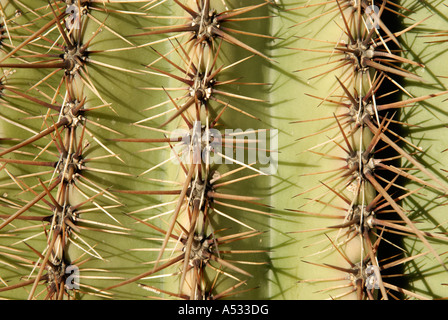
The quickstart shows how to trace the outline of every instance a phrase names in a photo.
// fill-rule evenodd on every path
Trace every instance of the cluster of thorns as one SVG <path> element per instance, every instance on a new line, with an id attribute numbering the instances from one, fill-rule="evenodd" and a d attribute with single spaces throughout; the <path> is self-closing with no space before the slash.
<path id="1" fill-rule="evenodd" d="M 399 266 L 427 254 L 433 254 L 446 271 L 443 260 L 430 244 L 429 239 L 448 240 L 443 234 L 432 233 L 419 230 L 407 211 L 400 206 L 401 201 L 416 194 L 422 188 L 431 188 L 443 195 L 448 190 L 446 185 L 413 157 L 422 150 L 395 132 L 394 127 L 407 125 L 399 120 L 399 111 L 403 108 L 412 107 L 415 103 L 448 93 L 446 91 L 420 97 L 412 97 L 401 85 L 399 79 L 423 81 L 419 76 L 406 70 L 402 65 L 425 67 L 421 64 L 399 56 L 402 51 L 397 38 L 421 24 L 427 19 L 419 21 L 401 31 L 393 32 L 386 26 L 386 12 L 398 15 L 397 9 L 406 13 L 406 8 L 387 0 L 377 1 L 375 7 L 372 1 L 350 1 L 336 0 L 331 2 L 311 4 L 294 10 L 326 5 L 324 12 L 301 23 L 310 22 L 319 17 L 335 13 L 341 17 L 341 37 L 338 42 L 330 42 L 333 47 L 328 50 L 297 48 L 297 50 L 323 53 L 331 56 L 328 62 L 308 69 L 332 65 L 331 72 L 340 72 L 336 77 L 337 88 L 323 98 L 311 96 L 338 109 L 328 118 L 296 121 L 300 123 L 326 119 L 335 120 L 335 124 L 312 135 L 325 133 L 335 129 L 338 135 L 306 151 L 340 162 L 337 168 L 314 174 L 333 173 L 332 177 L 322 181 L 315 187 L 298 194 L 303 195 L 323 187 L 326 192 L 311 199 L 309 203 L 321 203 L 337 213 L 325 216 L 342 222 L 318 230 L 324 230 L 331 244 L 329 249 L 334 249 L 347 261 L 348 267 L 311 263 L 342 272 L 346 275 L 337 279 L 349 283 L 329 288 L 323 291 L 349 289 L 331 298 L 340 298 L 355 292 L 357 299 L 381 299 L 398 298 L 402 295 L 422 299 L 426 298 L 394 284 L 393 278 L 402 276 L 401 271 L 391 276 L 388 269 Z M 384 247 L 393 246 L 388 240 L 387 233 L 418 238 L 428 248 L 426 252 L 411 256 L 400 254 L 394 257 L 378 258 Z M 358 239 L 362 246 L 358 261 L 352 263 L 341 247 L 349 247 L 353 239 Z M 412 190 L 400 186 L 397 179 L 411 181 L 421 186 Z M 317 147 L 325 146 L 334 144 L 337 150 L 333 153 L 316 151 Z M 342 201 L 341 207 L 324 200 L 323 195 L 329 195 Z M 405 100 L 394 101 L 394 93 L 400 92 L 411 97 Z M 307 215 L 323 215 L 318 213 L 302 210 L 294 210 Z M 326 233 L 336 229 L 336 235 L 332 240 Z M 400 167 L 400 161 L 407 162 L 412 167 Z M 427 179 L 414 175 L 412 171 L 423 173 Z M 317 78 L 330 71 L 327 70 L 312 77 Z M 306 279 L 302 282 L 327 281 Z M 385 88 L 396 87 L 389 93 Z M 334 94 L 339 89 L 343 94 Z"/>
<path id="2" fill-rule="evenodd" d="M 232 93 L 220 88 L 230 84 L 250 85 L 264 85 L 260 83 L 238 83 L 238 79 L 222 80 L 222 73 L 256 55 L 269 60 L 265 55 L 230 34 L 241 33 L 252 36 L 267 37 L 262 35 L 239 31 L 226 26 L 229 22 L 262 19 L 267 17 L 244 18 L 239 16 L 265 6 L 268 2 L 226 11 L 219 13 L 212 7 L 210 0 L 197 0 L 192 8 L 178 0 L 173 0 L 188 16 L 182 18 L 186 23 L 172 26 L 152 27 L 147 31 L 134 36 L 174 35 L 167 39 L 172 47 L 169 53 L 163 54 L 153 49 L 160 58 L 146 66 L 151 72 L 180 82 L 182 87 L 167 88 L 147 87 L 146 90 L 163 90 L 169 98 L 165 102 L 152 106 L 148 110 L 167 105 L 173 106 L 169 110 L 139 121 L 137 125 L 147 122 L 153 123 L 162 116 L 167 117 L 157 129 L 163 130 L 163 137 L 151 139 L 115 139 L 115 141 L 149 143 L 164 143 L 173 155 L 171 160 L 179 161 L 181 188 L 176 190 L 146 191 L 116 190 L 126 193 L 157 195 L 176 194 L 175 208 L 165 230 L 140 219 L 132 217 L 164 235 L 153 269 L 110 287 L 114 288 L 152 277 L 156 273 L 173 265 L 179 265 L 172 276 L 179 276 L 178 289 L 170 291 L 141 283 L 141 287 L 156 293 L 162 292 L 172 297 L 197 300 L 223 298 L 253 289 L 235 290 L 246 283 L 251 274 L 236 264 L 260 265 L 265 262 L 229 260 L 226 256 L 238 253 L 260 253 L 266 250 L 222 250 L 227 244 L 259 236 L 261 232 L 224 212 L 225 208 L 264 215 L 270 214 L 252 206 L 262 206 L 258 197 L 230 194 L 219 190 L 223 187 L 265 174 L 250 164 L 246 164 L 228 156 L 213 148 L 212 137 L 203 139 L 210 130 L 222 126 L 221 119 L 226 109 L 254 119 L 258 119 L 233 103 L 231 99 L 262 102 L 262 100 Z M 247 50 L 251 55 L 227 66 L 219 66 L 221 49 L 224 42 Z M 218 215 L 238 224 L 248 230 L 220 236 L 227 228 L 216 228 L 214 221 Z M 209 158 L 212 153 L 224 160 L 237 164 L 237 168 L 223 173 Z M 237 282 L 226 289 L 217 291 L 217 284 L 222 276 Z M 254 174 L 223 181 L 226 177 L 236 174 L 245 169 L 252 170 Z M 186 136 L 173 141 L 170 134 L 179 128 L 185 128 Z M 178 74 L 169 72 L 155 66 L 156 62 L 164 62 L 173 67 Z M 162 264 L 163 255 L 167 251 L 180 253 L 169 259 Z M 154 171 L 161 163 L 144 171 L 141 175 Z M 173 97 L 171 91 L 184 91 L 181 96 Z M 223 135 L 220 143 L 235 137 Z M 169 241 L 176 244 L 173 248 L 168 249 Z"/>
<path id="3" fill-rule="evenodd" d="M 90 6 L 98 5 L 99 1 L 51 1 L 45 5 L 31 9 L 19 1 L 10 1 L 1 6 L 3 17 L 12 10 L 14 14 L 12 18 L 4 20 L 2 42 L 3 55 L 0 64 L 4 71 L 1 87 L 3 106 L 26 115 L 30 119 L 42 119 L 42 126 L 39 132 L 2 115 L 2 119 L 33 135 L 15 144 L 16 139 L 4 139 L 13 141 L 14 145 L 0 149 L 1 169 L 24 194 L 31 193 L 31 199 L 15 201 L 2 197 L 2 207 L 15 211 L 11 214 L 2 214 L 0 228 L 3 236 L 16 236 L 22 232 L 43 229 L 38 233 L 20 240 L 8 247 L 2 247 L 2 263 L 16 268 L 9 260 L 17 262 L 32 270 L 25 280 L 13 284 L 1 278 L 0 292 L 7 292 L 21 288 L 26 289 L 29 299 L 74 299 L 79 294 L 88 294 L 106 297 L 110 294 L 80 281 L 79 273 L 83 271 L 82 266 L 93 258 L 105 260 L 82 235 L 82 230 L 93 230 L 118 234 L 126 234 L 127 230 L 108 210 L 122 205 L 117 197 L 90 177 L 88 172 L 111 174 L 123 176 L 128 173 L 97 168 L 89 164 L 110 157 L 123 161 L 95 136 L 89 125 L 115 133 L 119 133 L 88 118 L 91 111 L 111 106 L 100 95 L 87 69 L 87 65 L 96 63 L 106 67 L 117 68 L 92 59 L 97 51 L 89 51 L 89 46 L 103 28 L 116 35 L 115 31 L 91 15 Z M 17 70 L 44 70 L 45 75 L 25 91 L 12 84 Z M 115 222 L 110 223 L 82 218 L 82 214 L 88 212 L 102 212 Z M 108 154 L 87 158 L 89 148 L 94 141 Z M 24 105 L 29 102 L 41 116 L 33 116 L 23 108 L 17 109 L 14 104 Z M 13 247 L 24 243 L 38 260 L 25 258 L 24 251 Z M 43 249 L 31 246 L 28 242 L 41 236 L 45 237 Z M 14 174 L 14 167 L 37 169 L 30 174 Z M 86 92 L 91 92 L 104 104 L 93 106 Z M 88 23 L 96 24 L 96 31 L 89 36 L 85 33 Z M 34 222 L 34 225 L 21 227 L 15 226 L 18 221 Z M 74 258 L 70 251 L 71 246 L 83 252 Z M 22 22 L 23 12 L 34 16 L 30 21 Z M 113 204 L 105 205 L 97 202 L 100 197 L 110 200 Z M 37 179 L 39 183 L 31 187 L 25 179 Z M 24 160 L 23 155 L 34 155 L 33 160 Z M 50 87 L 52 94 L 45 93 L 44 87 Z M 27 76 L 28 82 L 33 80 L 31 73 Z M 10 187 L 11 183 L 7 182 L 1 186 Z M 43 97 L 35 96 L 39 92 Z M 35 190 L 42 188 L 41 193 Z M 49 157 L 53 159 L 40 160 Z"/>
<path id="4" fill-rule="evenodd" d="M 255 56 L 268 59 L 265 55 L 234 37 L 232 33 L 263 37 L 267 36 L 244 32 L 227 27 L 227 23 L 263 19 L 268 17 L 245 18 L 240 16 L 264 6 L 269 2 L 216 13 L 208 0 L 198 0 L 195 7 L 190 7 L 178 0 L 172 1 L 188 14 L 184 24 L 164 27 L 149 27 L 150 31 L 131 35 L 121 35 L 105 22 L 94 17 L 93 10 L 114 13 L 112 9 L 106 8 L 101 0 L 79 1 L 53 0 L 43 7 L 30 9 L 21 3 L 9 4 L 15 11 L 15 17 L 5 22 L 3 38 L 5 55 L 0 61 L 0 68 L 12 70 L 28 69 L 50 71 L 26 92 L 8 84 L 6 76 L 1 86 L 3 96 L 22 100 L 44 109 L 44 129 L 37 131 L 27 128 L 32 136 L 12 146 L 0 149 L 0 166 L 21 190 L 32 193 L 32 199 L 21 204 L 4 201 L 4 207 L 16 211 L 12 214 L 3 214 L 0 229 L 6 233 L 21 232 L 14 224 L 20 220 L 40 222 L 30 228 L 43 228 L 43 232 L 31 237 L 45 236 L 45 249 L 31 247 L 26 240 L 20 240 L 39 258 L 35 261 L 7 252 L 14 249 L 5 247 L 2 255 L 30 266 L 32 270 L 27 279 L 16 284 L 11 284 L 1 278 L 0 293 L 32 285 L 27 298 L 70 299 L 85 294 L 110 297 L 113 289 L 130 284 L 152 291 L 183 299 L 217 299 L 253 289 L 235 290 L 246 283 L 251 274 L 236 264 L 258 265 L 264 262 L 236 260 L 231 262 L 226 256 L 238 253 L 261 253 L 265 250 L 224 250 L 228 244 L 257 236 L 263 233 L 224 212 L 225 208 L 263 215 L 270 214 L 255 207 L 260 205 L 258 197 L 231 194 L 219 191 L 223 187 L 264 174 L 251 164 L 245 164 L 218 152 L 223 159 L 237 164 L 237 168 L 221 173 L 207 160 L 195 159 L 191 162 L 182 161 L 181 157 L 188 153 L 215 152 L 208 141 L 196 143 L 195 132 L 204 132 L 219 125 L 224 111 L 229 110 L 256 119 L 253 115 L 234 105 L 233 100 L 263 102 L 259 99 L 234 94 L 219 87 L 231 84 L 255 84 L 220 79 L 222 72 Z M 169 88 L 144 88 L 151 90 L 163 90 L 169 98 L 166 102 L 148 109 L 171 104 L 173 108 L 154 117 L 142 120 L 134 124 L 141 127 L 143 122 L 157 120 L 168 113 L 172 113 L 165 122 L 154 125 L 155 132 L 162 132 L 163 138 L 137 139 L 112 139 L 108 141 L 162 143 L 173 152 L 179 163 L 181 181 L 179 189 L 142 191 L 109 189 L 101 186 L 88 176 L 87 172 L 125 176 L 130 174 L 90 166 L 92 160 L 110 158 L 124 161 L 94 135 L 87 125 L 91 125 L 114 134 L 120 133 L 90 119 L 88 114 L 92 111 L 111 106 L 102 96 L 88 72 L 89 64 L 135 74 L 145 73 L 107 64 L 95 59 L 95 54 L 109 52 L 88 50 L 103 28 L 126 43 L 125 51 L 162 42 L 154 41 L 138 46 L 131 42 L 134 37 L 151 39 L 154 35 L 176 34 L 161 41 L 170 43 L 174 49 L 164 55 L 153 49 L 160 58 L 145 67 L 151 70 L 150 74 L 158 74 L 181 82 L 185 95 L 173 98 Z M 90 229 L 117 234 L 128 234 L 128 230 L 108 210 L 121 206 L 116 193 L 155 196 L 174 196 L 175 200 L 154 207 L 176 205 L 165 229 L 136 216 L 137 211 L 125 215 L 162 235 L 161 245 L 149 271 L 129 279 L 102 276 L 97 279 L 123 279 L 119 283 L 105 288 L 90 286 L 71 274 L 74 265 L 82 274 L 93 270 L 80 267 L 92 258 L 105 260 L 91 244 L 81 236 L 81 231 Z M 178 279 L 178 292 L 158 289 L 143 282 L 162 271 L 167 272 L 172 265 L 176 269 L 170 276 Z M 218 66 L 223 41 L 245 50 L 251 55 L 228 66 Z M 185 144 L 183 139 L 174 141 L 168 137 L 170 132 L 166 128 L 173 126 L 189 128 L 191 143 L 178 151 L 175 144 Z M 247 230 L 221 236 L 227 229 L 211 227 L 216 216 L 224 217 Z M 9 166 L 51 167 L 49 171 L 18 176 L 9 171 Z M 36 147 L 36 143 L 43 141 L 47 143 L 33 160 L 24 160 L 14 155 Z M 82 212 L 102 212 L 114 220 L 113 224 L 81 218 Z M 105 156 L 85 157 L 92 140 L 106 152 Z M 23 179 L 50 174 L 51 178 L 34 186 L 27 186 Z M 29 22 L 21 25 L 14 20 L 22 16 L 18 12 L 29 11 L 36 17 Z M 215 288 L 221 277 L 237 282 L 226 289 L 217 292 Z M 179 75 L 165 71 L 154 66 L 157 62 L 164 62 L 175 68 Z M 140 8 L 147 11 L 167 1 L 135 1 L 146 3 Z M 244 169 L 251 170 L 254 174 L 223 181 L 227 177 L 237 174 Z M 46 85 L 53 90 L 53 96 L 43 94 L 44 98 L 37 98 L 32 92 L 41 93 Z M 92 106 L 86 91 L 102 102 L 101 106 Z M 68 250 L 71 245 L 83 252 L 75 259 Z M 86 31 L 88 23 L 97 24 L 97 29 L 89 37 Z M 149 173 L 171 160 L 169 159 L 143 172 L 139 176 Z M 37 208 L 42 208 L 41 202 L 49 214 L 32 214 Z M 55 158 L 51 161 L 39 161 L 39 158 L 49 154 Z M 146 12 L 127 12 L 132 15 L 142 15 L 155 18 Z M 99 197 L 113 202 L 109 206 L 98 202 Z M 48 84 L 58 76 L 62 76 L 55 87 Z M 209 280 L 210 272 L 215 272 L 214 280 Z M 35 24 L 38 31 L 30 31 Z M 170 258 L 164 258 L 169 250 Z M 15 126 L 24 126 L 11 121 Z M 200 128 L 194 127 L 203 122 Z"/>

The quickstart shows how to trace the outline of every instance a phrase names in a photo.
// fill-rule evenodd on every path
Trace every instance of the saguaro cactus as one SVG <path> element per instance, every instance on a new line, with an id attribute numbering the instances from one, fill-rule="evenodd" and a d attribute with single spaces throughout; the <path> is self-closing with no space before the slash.
<path id="1" fill-rule="evenodd" d="M 446 144 L 443 139 L 446 97 L 446 4 L 427 1 L 383 1 L 153 0 L 27 1 L 1 0 L 2 30 L 1 136 L 0 297 L 15 299 L 137 299 L 156 298 L 193 300 L 216 299 L 429 299 L 446 297 L 446 218 L 443 211 L 448 189 L 444 163 Z"/>

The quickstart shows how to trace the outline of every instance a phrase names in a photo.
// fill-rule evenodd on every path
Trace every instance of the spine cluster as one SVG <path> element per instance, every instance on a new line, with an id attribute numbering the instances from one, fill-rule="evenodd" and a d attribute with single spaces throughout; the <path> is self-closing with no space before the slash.
<path id="1" fill-rule="evenodd" d="M 4 174 L 4 188 L 19 188 L 24 197 L 13 200 L 2 198 L 5 211 L 0 228 L 5 236 L 9 235 L 20 239 L 7 247 L 16 254 L 6 256 L 11 260 L 28 268 L 29 275 L 26 280 L 11 283 L 4 280 L 1 292 L 25 289 L 29 299 L 75 299 L 81 294 L 104 295 L 100 290 L 80 281 L 80 274 L 84 272 L 83 265 L 91 259 L 105 260 L 95 248 L 96 244 L 86 239 L 84 234 L 85 230 L 123 234 L 127 231 L 108 210 L 122 205 L 116 197 L 99 183 L 101 175 L 112 175 L 127 176 L 124 172 L 107 170 L 95 166 L 95 162 L 100 159 L 114 158 L 123 161 L 98 138 L 98 128 L 113 133 L 117 132 L 90 118 L 92 111 L 103 109 L 110 106 L 97 90 L 97 84 L 89 77 L 90 65 L 96 62 L 96 52 L 90 50 L 102 28 L 106 28 L 103 23 L 92 16 L 91 11 L 96 4 L 85 1 L 54 1 L 31 8 L 21 3 L 12 1 L 4 5 L 3 10 L 15 17 L 5 21 L 4 28 L 5 51 L 0 62 L 5 76 L 1 84 L 3 104 L 41 125 L 35 130 L 13 120 L 8 122 L 26 132 L 29 137 L 22 140 L 12 138 L 12 146 L 2 146 L 0 163 Z M 88 212 L 106 214 L 109 221 L 83 216 Z M 97 147 L 101 149 L 100 155 L 92 156 L 88 149 Z M 34 257 L 28 258 L 24 250 L 14 248 L 19 246 L 28 248 Z"/>
<path id="2" fill-rule="evenodd" d="M 322 173 L 332 173 L 330 178 L 321 180 L 319 186 L 305 191 L 301 195 L 320 189 L 325 190 L 312 199 L 311 203 L 323 203 L 335 214 L 330 218 L 340 221 L 324 228 L 329 241 L 329 248 L 321 251 L 336 250 L 343 259 L 345 265 L 326 264 L 322 265 L 347 274 L 339 280 L 350 284 L 331 287 L 328 291 L 348 288 L 331 296 L 340 298 L 351 295 L 359 299 L 385 299 L 409 296 L 416 298 L 426 298 L 396 285 L 394 278 L 403 273 L 402 265 L 422 255 L 410 256 L 395 248 L 400 246 L 390 237 L 397 235 L 414 237 L 423 243 L 427 250 L 424 254 L 431 254 L 446 269 L 440 254 L 433 249 L 430 240 L 436 238 L 446 241 L 446 236 L 420 230 L 415 222 L 409 217 L 413 214 L 403 209 L 400 202 L 412 198 L 423 188 L 430 188 L 442 195 L 446 193 L 447 186 L 414 157 L 422 150 L 401 136 L 402 127 L 408 125 L 400 121 L 400 110 L 413 104 L 447 93 L 443 91 L 427 96 L 411 97 L 402 84 L 404 80 L 424 81 L 416 74 L 409 71 L 408 67 L 425 68 L 422 64 L 400 56 L 403 52 L 399 39 L 406 33 L 423 23 L 426 19 L 415 23 L 401 30 L 394 30 L 400 25 L 397 10 L 406 13 L 407 9 L 389 1 L 343 1 L 337 0 L 325 5 L 325 14 L 340 18 L 340 37 L 332 41 L 325 40 L 332 45 L 327 49 L 295 48 L 301 51 L 315 51 L 330 57 L 327 62 L 314 67 L 327 70 L 318 73 L 312 78 L 319 78 L 330 71 L 335 78 L 336 86 L 327 89 L 328 95 L 316 98 L 333 107 L 336 111 L 326 117 L 334 120 L 334 124 L 320 133 L 326 132 L 328 139 L 307 151 L 336 161 L 341 164 Z M 403 187 L 405 180 L 418 185 L 414 189 Z M 327 132 L 332 129 L 337 131 L 336 135 L 330 138 Z M 318 17 L 306 19 L 306 23 L 315 23 Z M 294 9 L 306 9 L 313 4 Z M 318 151 L 324 145 L 328 151 Z M 334 205 L 334 198 L 342 204 Z M 318 212 L 307 213 L 318 216 Z"/>
<path id="3" fill-rule="evenodd" d="M 257 16 L 256 12 L 267 7 L 268 1 L 231 9 L 229 3 L 206 0 L 186 2 L 175 0 L 168 4 L 163 1 L 113 1 L 109 5 L 99 1 L 53 1 L 41 7 L 9 4 L 9 11 L 26 10 L 29 21 L 16 28 L 9 28 L 8 36 L 19 43 L 4 47 L 6 51 L 0 62 L 0 67 L 11 71 L 32 70 L 32 75 L 25 75 L 32 86 L 26 91 L 7 84 L 13 77 L 3 83 L 2 89 L 36 108 L 43 108 L 43 129 L 36 131 L 28 129 L 34 135 L 0 151 L 2 168 L 21 190 L 34 194 L 26 204 L 7 204 L 8 209 L 17 211 L 3 216 L 1 228 L 13 232 L 21 232 L 14 222 L 24 220 L 43 224 L 46 246 L 36 249 L 22 239 L 12 246 L 26 244 L 38 257 L 31 272 L 32 280 L 10 285 L 9 278 L 0 290 L 6 293 L 32 284 L 28 299 L 43 297 L 50 299 L 75 298 L 86 294 L 109 297 L 123 286 L 140 290 L 140 295 L 150 292 L 183 299 L 217 299 L 253 290 L 245 284 L 252 275 L 243 265 L 256 266 L 266 263 L 256 259 L 265 249 L 233 249 L 232 244 L 251 240 L 263 233 L 231 214 L 236 211 L 258 216 L 270 215 L 260 198 L 232 187 L 265 174 L 254 164 L 236 157 L 257 146 L 256 140 L 244 136 L 266 131 L 255 129 L 250 132 L 229 132 L 226 123 L 232 116 L 258 120 L 246 107 L 247 103 L 262 104 L 262 99 L 234 93 L 232 87 L 239 86 L 263 87 L 264 83 L 239 81 L 245 76 L 237 71 L 249 59 L 270 60 L 267 56 L 238 38 L 251 37 L 268 39 L 272 37 L 236 29 L 240 25 L 270 18 L 266 16 Z M 92 74 L 105 73 L 109 70 L 140 77 L 146 85 L 130 89 L 140 92 L 148 90 L 153 101 L 163 95 L 164 102 L 147 107 L 154 115 L 128 124 L 133 126 L 132 135 L 141 129 L 137 138 L 124 138 L 121 132 L 98 121 L 98 110 L 109 109 L 113 116 L 121 116 L 107 99 L 108 93 Z M 150 245 L 144 248 L 128 247 L 128 252 L 147 251 L 156 253 L 152 261 L 146 261 L 146 271 L 134 276 L 108 275 L 108 258 L 100 256 L 101 235 L 95 237 L 98 243 L 89 243 L 83 236 L 83 228 L 132 237 L 133 231 L 122 225 L 135 223 L 143 227 L 143 239 L 149 240 Z M 114 143 L 117 148 L 135 143 L 144 143 L 153 146 L 142 151 L 146 162 L 154 165 L 140 173 L 129 173 L 132 163 L 126 169 L 122 157 L 112 151 Z M 156 58 L 140 70 L 100 60 L 104 56 L 142 50 L 150 51 Z M 108 18 L 108 14 L 124 17 L 139 17 L 144 32 L 124 35 Z M 36 186 L 25 185 L 24 176 L 14 176 L 8 167 L 25 165 L 34 168 L 50 166 L 49 180 L 43 180 L 44 173 L 36 171 L 25 176 L 40 181 Z M 121 188 L 120 179 L 131 177 L 144 183 L 144 190 Z M 111 158 L 118 162 L 120 169 L 110 170 L 90 165 L 95 160 L 106 160 Z M 103 212 L 112 222 L 108 223 L 96 215 L 91 221 L 83 218 L 81 212 Z M 122 202 L 127 196 L 144 202 L 143 208 L 132 210 L 133 202 Z M 120 43 L 121 47 L 103 49 L 104 33 L 109 35 L 110 43 Z M 223 53 L 244 52 L 245 56 L 229 63 L 230 57 L 223 58 Z M 161 7 L 166 12 L 174 8 L 182 16 L 176 17 L 156 14 Z M 49 207 L 50 214 L 33 216 L 34 207 Z M 92 258 L 102 260 L 104 268 L 88 267 Z M 29 150 L 34 160 L 22 160 L 21 153 Z M 87 150 L 96 144 L 95 157 L 88 158 Z M 168 285 L 158 286 L 156 279 L 166 276 Z M 182 24 L 153 26 L 161 21 L 170 23 L 178 20 Z M 116 282 L 112 285 L 97 284 L 100 279 Z M 171 87 L 150 84 L 161 83 L 167 78 Z M 55 160 L 38 161 L 44 155 Z M 223 145 L 233 148 L 230 153 L 223 150 Z M 100 139 L 98 133 L 102 130 L 107 139 Z M 117 107 L 123 111 L 131 107 L 126 105 Z M 40 283 L 47 289 L 36 291 Z M 83 279 L 94 279 L 91 286 Z M 110 203 L 101 205 L 99 198 Z M 98 156 L 98 147 L 105 153 Z M 32 149 L 40 148 L 37 155 Z M 167 213 L 157 214 L 158 209 Z M 95 180 L 103 180 L 102 186 Z"/>
<path id="4" fill-rule="evenodd" d="M 268 59 L 266 55 L 246 44 L 233 35 L 244 34 L 257 37 L 269 37 L 230 28 L 230 21 L 236 25 L 245 20 L 259 20 L 267 17 L 245 17 L 250 13 L 255 12 L 268 4 L 264 2 L 235 9 L 218 10 L 216 1 L 205 0 L 188 3 L 174 0 L 175 7 L 183 14 L 181 24 L 151 27 L 146 31 L 133 36 L 148 39 L 161 35 L 168 47 L 167 54 L 152 46 L 159 58 L 145 66 L 152 75 L 169 78 L 170 87 L 145 87 L 151 91 L 163 91 L 166 95 L 166 101 L 146 109 L 167 107 L 166 111 L 158 111 L 152 116 L 135 122 L 148 129 L 161 131 L 152 138 L 114 139 L 122 142 L 156 144 L 160 146 L 149 149 L 168 149 L 170 156 L 141 173 L 140 176 L 152 174 L 158 167 L 169 167 L 178 188 L 167 190 L 163 187 L 146 191 L 120 190 L 116 192 L 166 197 L 175 195 L 174 199 L 160 204 L 172 212 L 161 226 L 137 217 L 132 213 L 133 218 L 159 233 L 161 245 L 156 250 L 158 254 L 147 271 L 117 284 L 107 289 L 129 285 L 141 280 L 158 278 L 160 273 L 169 274 L 175 285 L 156 286 L 142 282 L 138 285 L 151 292 L 164 293 L 171 297 L 194 300 L 217 299 L 235 295 L 253 288 L 240 288 L 252 275 L 239 265 L 259 265 L 265 262 L 257 262 L 256 254 L 263 253 L 263 249 L 236 250 L 231 247 L 233 242 L 241 243 L 262 233 L 228 213 L 229 209 L 257 215 L 269 215 L 257 197 L 251 196 L 246 192 L 233 193 L 226 191 L 226 187 L 264 174 L 254 163 L 238 160 L 236 156 L 253 144 L 236 134 L 227 134 L 229 128 L 224 119 L 229 112 L 236 117 L 257 118 L 244 109 L 247 102 L 263 103 L 261 99 L 240 95 L 232 92 L 232 85 L 264 85 L 260 83 L 249 83 L 238 81 L 243 75 L 237 71 L 243 63 L 254 56 L 259 59 Z M 226 65 L 222 56 L 235 50 L 242 49 L 247 53 L 246 57 Z M 240 231 L 226 230 L 228 224 L 222 220 L 231 221 Z M 230 155 L 223 150 L 222 145 L 231 145 L 235 149 Z M 248 259 L 238 258 L 238 254 L 250 255 Z M 228 280 L 225 285 L 218 286 L 219 282 Z M 166 175 L 161 182 L 169 183 Z M 239 174 L 243 170 L 251 174 Z"/>

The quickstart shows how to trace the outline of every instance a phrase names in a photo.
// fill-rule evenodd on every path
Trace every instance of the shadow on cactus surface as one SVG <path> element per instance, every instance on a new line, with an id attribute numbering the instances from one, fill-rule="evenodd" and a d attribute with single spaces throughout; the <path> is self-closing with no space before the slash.
<path id="1" fill-rule="evenodd" d="M 4 299 L 157 299 L 206 300 L 439 299 L 447 297 L 447 218 L 445 212 L 448 189 L 445 134 L 448 66 L 448 8 L 442 1 L 196 0 L 79 0 L 23 1 L 1 0 L 1 77 L 0 220 L 0 297 Z"/>

